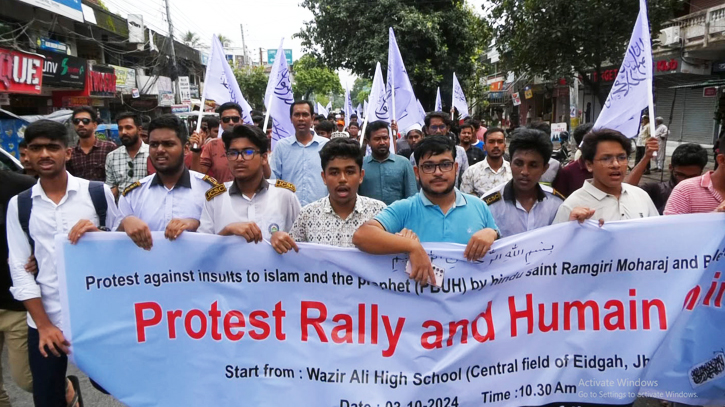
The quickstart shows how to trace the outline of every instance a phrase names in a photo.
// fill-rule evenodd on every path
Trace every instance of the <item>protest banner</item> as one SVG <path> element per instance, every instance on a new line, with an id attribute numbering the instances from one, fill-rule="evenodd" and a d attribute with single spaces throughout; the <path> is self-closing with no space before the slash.
<path id="1" fill-rule="evenodd" d="M 76 245 L 70 245 L 62 235 L 56 238 L 65 334 L 72 344 L 74 363 L 128 406 L 235 405 L 281 405 L 354 407 L 489 406 L 518 406 L 560 402 L 630 404 L 638 394 L 700 406 L 725 402 L 724 311 L 725 215 L 701 214 L 606 223 L 601 229 L 596 223 L 564 223 L 499 240 L 481 262 L 464 261 L 462 244 L 425 244 L 434 263 L 447 271 L 441 287 L 421 287 L 406 277 L 404 255 L 375 256 L 348 249 L 299 243 L 300 253 L 276 254 L 268 243 L 247 244 L 241 238 L 185 233 L 173 243 L 154 232 L 154 248 L 145 252 L 122 233 L 89 233 Z M 116 261 L 108 262 L 105 254 L 113 251 Z"/>

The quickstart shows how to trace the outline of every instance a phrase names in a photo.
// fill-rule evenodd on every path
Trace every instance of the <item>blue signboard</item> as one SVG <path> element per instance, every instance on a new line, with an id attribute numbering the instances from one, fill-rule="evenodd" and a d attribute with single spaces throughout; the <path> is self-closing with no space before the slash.
<path id="1" fill-rule="evenodd" d="M 277 49 L 269 49 L 267 50 L 268 60 L 268 64 L 271 65 L 273 64 L 277 51 Z M 292 54 L 292 50 L 290 49 L 284 49 L 285 57 L 287 61 L 288 66 L 291 66 L 293 62 Z"/>
<path id="2" fill-rule="evenodd" d="M 81 0 L 18 0 L 20 1 L 52 12 L 57 14 L 80 22 L 84 22 L 83 12 L 81 5 Z"/>

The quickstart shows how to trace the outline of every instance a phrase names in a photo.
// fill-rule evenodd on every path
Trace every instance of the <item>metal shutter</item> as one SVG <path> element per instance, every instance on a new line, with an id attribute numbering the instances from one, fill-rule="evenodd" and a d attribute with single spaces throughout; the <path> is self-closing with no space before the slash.
<path id="1" fill-rule="evenodd" d="M 670 141 L 676 141 L 691 142 L 703 144 L 712 144 L 714 128 L 714 114 L 716 103 L 716 98 L 706 98 L 702 96 L 703 92 L 702 88 L 690 89 L 677 89 L 677 91 L 672 120 L 669 126 L 670 132 Z M 662 89 L 657 92 L 657 104 L 656 115 L 663 117 L 666 125 L 670 122 L 670 111 L 672 107 L 672 99 L 675 93 L 675 89 Z"/>

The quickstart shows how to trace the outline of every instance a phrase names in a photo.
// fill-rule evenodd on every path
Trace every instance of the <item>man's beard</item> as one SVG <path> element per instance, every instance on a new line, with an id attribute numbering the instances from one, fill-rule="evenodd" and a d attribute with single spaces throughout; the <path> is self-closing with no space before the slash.
<path id="1" fill-rule="evenodd" d="M 453 190 L 455 186 L 455 182 L 451 183 L 449 187 L 447 188 L 442 192 L 436 192 L 431 189 L 427 186 L 425 184 L 421 183 L 421 187 L 426 194 L 430 196 L 436 197 L 440 197 L 444 196 L 448 194 Z"/>
<path id="2" fill-rule="evenodd" d="M 184 157 L 182 156 L 177 162 L 173 163 L 166 168 L 160 169 L 156 167 L 152 160 L 152 164 L 158 173 L 165 175 L 173 175 L 179 172 L 185 164 L 184 163 Z"/>
<path id="3" fill-rule="evenodd" d="M 125 137 L 121 137 L 121 142 L 125 147 L 131 146 L 137 143 L 139 139 L 139 135 L 138 133 L 133 136 Z"/>

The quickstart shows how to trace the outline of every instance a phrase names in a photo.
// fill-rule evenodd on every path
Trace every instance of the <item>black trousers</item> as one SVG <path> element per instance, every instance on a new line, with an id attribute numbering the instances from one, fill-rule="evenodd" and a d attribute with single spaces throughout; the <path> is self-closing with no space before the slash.
<path id="1" fill-rule="evenodd" d="M 642 146 L 637 146 L 636 148 L 635 165 L 636 165 L 643 159 L 645 155 L 646 147 Z M 648 160 L 647 165 L 647 170 L 650 170 L 651 160 Z"/>
<path id="2" fill-rule="evenodd" d="M 66 391 L 66 374 L 68 361 L 67 356 L 61 353 L 61 357 L 57 357 L 47 350 L 48 357 L 43 357 L 39 350 L 39 333 L 37 329 L 28 327 L 28 339 L 29 361 L 31 372 L 33 379 L 33 398 L 35 407 L 66 407 L 66 401 L 65 397 Z"/>

